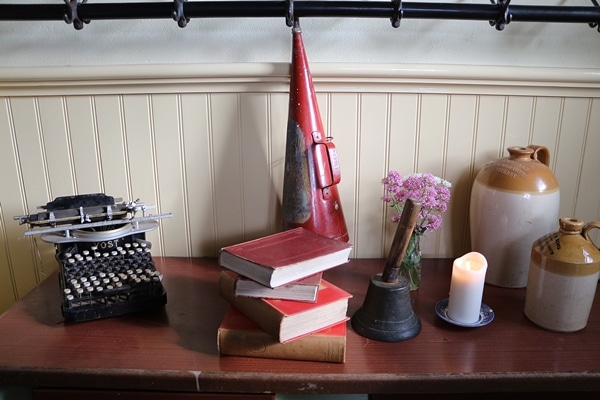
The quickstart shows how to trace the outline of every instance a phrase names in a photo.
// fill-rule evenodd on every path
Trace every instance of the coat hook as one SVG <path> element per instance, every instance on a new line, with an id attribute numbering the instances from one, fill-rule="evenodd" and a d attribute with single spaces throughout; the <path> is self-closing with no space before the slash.
<path id="1" fill-rule="evenodd" d="M 286 12 L 286 25 L 291 28 L 294 24 L 294 0 L 285 0 Z"/>
<path id="2" fill-rule="evenodd" d="M 80 30 L 84 28 L 84 23 L 89 25 L 90 20 L 83 20 L 79 18 L 78 13 L 78 5 L 87 2 L 87 0 L 64 0 L 65 4 L 68 6 L 67 10 L 64 14 L 64 19 L 67 24 L 73 23 L 73 25 L 76 30 Z"/>
<path id="3" fill-rule="evenodd" d="M 391 21 L 392 27 L 397 28 L 400 26 L 400 23 L 403 16 L 402 4 L 402 0 L 392 0 L 393 9 L 392 16 L 390 19 Z"/>
<path id="4" fill-rule="evenodd" d="M 190 19 L 185 17 L 184 12 L 184 2 L 187 0 L 174 0 L 174 6 L 175 6 L 173 11 L 172 14 L 173 19 L 177 22 L 179 27 L 181 28 L 185 28 L 190 20 Z"/>
<path id="5" fill-rule="evenodd" d="M 506 25 L 510 23 L 512 19 L 512 15 L 509 11 L 509 7 L 511 0 L 498 0 L 497 2 L 494 0 L 489 0 L 493 4 L 497 4 L 499 9 L 500 9 L 498 17 L 495 21 L 490 21 L 490 26 L 495 26 L 496 30 L 501 31 L 505 28 Z"/>
<path id="6" fill-rule="evenodd" d="M 593 22 L 588 25 L 592 28 L 597 28 L 598 32 L 600 32 L 600 23 L 598 22 Z M 591 0 L 592 3 L 595 7 L 599 7 L 600 5 L 597 0 Z"/>

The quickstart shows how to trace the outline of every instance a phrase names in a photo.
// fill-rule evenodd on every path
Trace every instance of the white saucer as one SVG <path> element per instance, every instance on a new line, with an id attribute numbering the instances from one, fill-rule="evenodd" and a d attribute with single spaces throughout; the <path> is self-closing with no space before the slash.
<path id="1" fill-rule="evenodd" d="M 479 320 L 473 323 L 465 323 L 451 319 L 447 314 L 448 306 L 449 299 L 447 298 L 438 302 L 435 307 L 435 310 L 438 316 L 447 322 L 457 326 L 466 327 L 479 327 L 484 326 L 488 324 L 493 320 L 495 315 L 493 310 L 488 306 L 482 303 L 480 311 L 480 316 Z"/>

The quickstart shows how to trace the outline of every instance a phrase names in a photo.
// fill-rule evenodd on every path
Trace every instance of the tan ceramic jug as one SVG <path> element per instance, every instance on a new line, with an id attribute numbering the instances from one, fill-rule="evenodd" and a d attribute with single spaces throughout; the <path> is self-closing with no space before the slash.
<path id="1" fill-rule="evenodd" d="M 533 244 L 531 252 L 531 263 L 529 271 L 524 313 L 534 323 L 548 330 L 562 332 L 572 332 L 580 330 L 586 326 L 598 283 L 598 277 L 600 269 L 600 252 L 591 240 L 589 234 L 590 230 L 594 228 L 600 229 L 600 221 L 585 224 L 580 219 L 560 218 L 560 231 L 542 236 Z"/>
<path id="2" fill-rule="evenodd" d="M 557 180 L 549 167 L 549 151 L 545 146 L 530 145 L 526 147 L 508 147 L 509 156 L 487 163 L 477 175 L 471 191 L 470 216 L 470 228 L 472 250 L 483 254 L 488 261 L 486 283 L 502 287 L 519 288 L 526 287 L 530 260 L 531 244 L 542 235 L 556 230 L 560 200 L 559 186 Z"/>

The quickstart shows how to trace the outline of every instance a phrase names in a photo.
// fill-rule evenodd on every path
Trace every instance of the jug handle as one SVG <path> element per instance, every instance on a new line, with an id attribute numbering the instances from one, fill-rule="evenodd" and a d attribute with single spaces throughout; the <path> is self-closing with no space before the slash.
<path id="1" fill-rule="evenodd" d="M 550 153 L 548 148 L 544 146 L 531 144 L 526 147 L 533 149 L 534 153 L 532 154 L 532 158 L 541 162 L 547 166 L 549 167 L 550 165 Z"/>
<path id="2" fill-rule="evenodd" d="M 590 237 L 589 232 L 590 230 L 595 228 L 600 229 L 600 221 L 593 221 L 595 222 L 590 222 L 586 224 L 583 228 L 581 233 L 586 240 L 592 243 L 594 243 L 595 247 L 597 247 L 593 241 Z"/>

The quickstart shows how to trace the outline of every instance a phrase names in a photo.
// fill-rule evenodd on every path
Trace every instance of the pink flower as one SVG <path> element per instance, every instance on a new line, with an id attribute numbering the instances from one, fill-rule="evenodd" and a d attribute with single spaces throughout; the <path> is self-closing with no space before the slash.
<path id="1" fill-rule="evenodd" d="M 442 223 L 442 218 L 441 214 L 446 211 L 451 197 L 450 191 L 451 183 L 445 180 L 428 173 L 421 173 L 411 174 L 403 178 L 397 171 L 389 171 L 387 176 L 382 181 L 384 188 L 384 195 L 380 198 L 396 210 L 396 214 L 391 217 L 391 221 L 399 222 L 406 200 L 410 198 L 421 203 L 421 209 L 415 232 L 421 234 L 428 230 L 432 231 L 438 229 Z"/>

